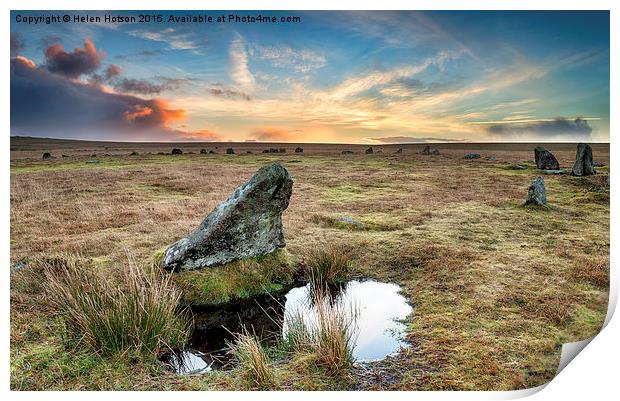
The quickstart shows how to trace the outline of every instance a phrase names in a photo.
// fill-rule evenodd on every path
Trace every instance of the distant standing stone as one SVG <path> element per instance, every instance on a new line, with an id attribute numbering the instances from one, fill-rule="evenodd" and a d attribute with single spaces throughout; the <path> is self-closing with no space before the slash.
<path id="1" fill-rule="evenodd" d="M 49 152 L 45 152 L 44 154 L 43 152 L 42 159 L 51 159 L 51 154 Z"/>
<path id="2" fill-rule="evenodd" d="M 200 154 L 207 154 L 207 150 L 205 149 L 201 149 L 200 152 Z"/>
<path id="3" fill-rule="evenodd" d="M 575 163 L 572 170 L 572 175 L 577 176 L 585 176 L 592 175 L 596 174 L 593 164 L 592 148 L 589 144 L 579 143 L 577 148 L 576 159 Z"/>
<path id="4" fill-rule="evenodd" d="M 480 154 L 474 153 L 469 153 L 463 156 L 464 159 L 478 159 L 482 156 Z"/>
<path id="5" fill-rule="evenodd" d="M 130 156 L 135 156 L 139 155 L 137 151 L 132 151 L 134 152 L 131 152 Z"/>
<path id="6" fill-rule="evenodd" d="M 226 150 L 226 154 L 235 154 L 235 152 L 233 148 L 227 148 Z"/>
<path id="7" fill-rule="evenodd" d="M 551 152 L 540 146 L 538 146 L 534 149 L 535 157 L 535 162 L 538 169 L 545 170 L 559 170 L 560 166 L 558 161 L 554 155 Z"/>
<path id="8" fill-rule="evenodd" d="M 173 148 L 171 152 L 172 155 L 182 155 L 183 153 L 183 151 L 181 149 L 177 148 Z"/>
<path id="9" fill-rule="evenodd" d="M 365 152 L 367 154 L 373 154 L 374 152 L 373 153 L 373 149 L 374 148 L 370 147 L 366 149 Z"/>
<path id="10" fill-rule="evenodd" d="M 535 205 L 546 206 L 547 203 L 545 186 L 543 177 L 539 177 L 535 178 L 532 183 L 528 189 L 528 197 L 525 203 L 527 205 L 531 205 L 531 204 Z"/>
<path id="11" fill-rule="evenodd" d="M 438 156 L 436 155 L 440 155 L 440 153 L 438 149 L 434 149 L 431 153 L 431 155 Z"/>
<path id="12" fill-rule="evenodd" d="M 263 167 L 247 182 L 235 190 L 229 198 L 214 209 L 192 233 L 168 247 L 163 258 L 163 267 L 168 270 L 191 270 L 220 265 L 241 259 L 267 254 L 285 246 L 282 224 L 282 213 L 288 207 L 293 185 L 293 181 L 287 170 L 277 162 Z"/>
<path id="13" fill-rule="evenodd" d="M 401 148 L 397 148 L 399 149 L 394 152 L 397 154 L 401 154 L 403 153 L 403 149 Z"/>
<path id="14" fill-rule="evenodd" d="M 431 152 L 430 147 L 429 145 L 426 145 L 420 153 L 424 155 L 430 155 Z"/>
<path id="15" fill-rule="evenodd" d="M 303 153 L 304 150 L 302 149 L 304 148 L 298 147 L 295 149 L 295 153 Z"/>

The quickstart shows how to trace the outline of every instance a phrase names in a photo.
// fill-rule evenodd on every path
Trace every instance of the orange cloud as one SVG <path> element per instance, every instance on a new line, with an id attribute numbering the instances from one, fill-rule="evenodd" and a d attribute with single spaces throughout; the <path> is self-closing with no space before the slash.
<path id="1" fill-rule="evenodd" d="M 205 141 L 223 141 L 222 137 L 217 132 L 207 129 L 201 129 L 194 131 L 178 131 L 179 136 L 180 135 L 184 137 L 182 139 L 188 140 Z"/>
<path id="2" fill-rule="evenodd" d="M 281 142 L 296 141 L 300 139 L 302 135 L 302 130 L 292 130 L 274 127 L 267 127 L 265 128 L 260 128 L 253 131 L 251 135 L 255 136 L 258 141 L 269 142 Z"/>
<path id="3" fill-rule="evenodd" d="M 126 120 L 131 121 L 151 115 L 154 111 L 152 109 L 146 106 L 139 105 L 135 105 L 132 109 L 133 110 L 127 111 L 125 112 L 125 116 Z"/>
<path id="4" fill-rule="evenodd" d="M 18 63 L 23 67 L 33 69 L 36 67 L 35 63 L 31 60 L 25 57 L 19 55 L 13 58 L 14 62 Z"/>
<path id="5" fill-rule="evenodd" d="M 136 104 L 129 110 L 124 113 L 125 119 L 130 122 L 136 125 L 152 127 L 158 126 L 168 128 L 171 123 L 184 120 L 186 116 L 186 111 L 182 109 L 172 109 L 166 101 L 162 99 L 155 99 L 151 100 L 145 100 L 143 104 Z"/>

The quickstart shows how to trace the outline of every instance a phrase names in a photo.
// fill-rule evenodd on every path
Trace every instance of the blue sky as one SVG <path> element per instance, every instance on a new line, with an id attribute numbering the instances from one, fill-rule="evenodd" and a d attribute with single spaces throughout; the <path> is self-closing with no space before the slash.
<path id="1" fill-rule="evenodd" d="M 235 140 L 370 143 L 440 141 L 609 141 L 609 13 L 605 12 L 453 11 L 423 12 L 234 12 L 239 15 L 300 16 L 299 23 L 108 24 L 104 23 L 78 24 L 73 23 L 29 24 L 16 22 L 17 17 L 73 14 L 77 12 L 11 12 L 11 134 L 89 139 L 134 140 Z M 189 12 L 154 11 L 148 14 L 185 15 Z M 193 14 L 228 15 L 227 11 L 200 11 Z M 110 12 L 114 15 L 137 15 L 141 12 Z M 97 16 L 104 13 L 78 12 Z"/>

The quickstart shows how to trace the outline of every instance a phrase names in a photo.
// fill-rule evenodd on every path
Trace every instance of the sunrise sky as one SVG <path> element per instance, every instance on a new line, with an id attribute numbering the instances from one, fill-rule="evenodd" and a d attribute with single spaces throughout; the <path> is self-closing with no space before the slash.
<path id="1" fill-rule="evenodd" d="M 378 143 L 441 141 L 609 141 L 609 12 L 599 12 L 275 12 L 260 12 L 265 15 L 302 17 L 300 23 L 148 24 L 65 23 L 31 24 L 16 22 L 17 16 L 72 15 L 76 12 L 11 12 L 11 135 L 85 139 L 140 141 L 261 141 Z M 162 11 L 163 18 L 189 13 Z M 202 11 L 197 14 L 220 15 L 230 12 Z M 140 12 L 112 12 L 116 15 L 136 15 Z M 93 16 L 105 13 L 79 12 Z"/>

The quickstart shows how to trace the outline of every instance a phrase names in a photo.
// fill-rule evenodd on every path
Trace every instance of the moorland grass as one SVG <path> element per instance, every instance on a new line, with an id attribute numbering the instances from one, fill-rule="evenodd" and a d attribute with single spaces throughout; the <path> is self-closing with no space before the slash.
<path id="1" fill-rule="evenodd" d="M 273 391 L 277 386 L 276 376 L 273 369 L 269 366 L 270 362 L 267 353 L 258 339 L 245 330 L 241 333 L 237 333 L 233 342 L 229 342 L 228 346 L 232 353 L 234 358 L 238 364 L 238 369 L 241 373 L 242 378 L 248 388 L 253 389 L 265 390 L 269 389 Z"/>
<path id="2" fill-rule="evenodd" d="M 322 289 L 327 285 L 342 282 L 347 276 L 351 269 L 351 252 L 345 245 L 329 243 L 317 245 L 309 249 L 304 259 L 303 268 L 305 276 L 311 287 L 318 292 L 323 292 Z"/>
<path id="3" fill-rule="evenodd" d="M 184 304 L 199 305 L 216 304 L 281 290 L 284 286 L 291 285 L 294 281 L 298 266 L 292 259 L 285 249 L 279 249 L 270 254 L 236 261 L 223 265 L 191 271 L 185 271 L 173 274 L 172 279 L 181 292 L 181 302 Z"/>
<path id="4" fill-rule="evenodd" d="M 255 155 L 142 156 L 147 152 L 169 151 L 172 145 L 118 144 L 120 153 L 138 149 L 140 156 L 114 158 L 115 168 L 83 163 L 90 153 L 105 153 L 103 142 L 97 150 L 78 141 L 73 150 L 35 149 L 29 152 L 11 151 L 11 263 L 26 257 L 31 261 L 61 252 L 80 253 L 107 277 L 116 277 L 125 266 L 127 248 L 143 266 L 151 263 L 155 250 L 162 249 L 193 230 L 213 208 L 266 162 L 282 161 L 295 178 L 295 189 L 283 221 L 288 253 L 302 259 L 310 247 L 324 243 L 343 243 L 352 250 L 350 275 L 397 283 L 415 310 L 407 319 L 406 338 L 413 346 L 393 358 L 369 364 L 346 379 L 316 368 L 314 352 L 295 353 L 274 365 L 281 389 L 472 390 L 508 390 L 539 386 L 555 376 L 562 343 L 590 338 L 600 330 L 607 311 L 609 280 L 609 191 L 605 187 L 608 168 L 596 168 L 601 173 L 586 179 L 566 175 L 545 177 L 551 211 L 520 208 L 536 171 L 500 169 L 502 164 L 532 163 L 533 144 L 440 144 L 441 157 L 430 158 L 419 155 L 419 145 L 402 145 L 404 152 L 398 156 L 386 148 L 383 156 L 366 157 L 360 147 L 356 155 L 341 157 L 340 151 L 351 146 L 303 145 L 305 154 L 257 155 L 262 144 L 234 144 L 254 149 Z M 67 349 L 62 320 L 50 306 L 32 262 L 27 267 L 11 275 L 11 388 L 23 390 L 60 389 L 119 389 L 150 390 L 245 389 L 238 370 L 201 376 L 178 376 L 153 361 L 135 361 L 126 357 L 93 357 L 92 351 Z M 175 277 L 175 287 L 208 299 L 221 300 L 284 285 L 282 279 L 264 280 L 269 269 L 261 262 L 259 268 L 249 270 L 248 282 L 241 277 L 248 269 L 232 268 L 228 282 L 224 266 Z M 345 230 L 322 220 L 315 221 L 311 216 L 351 216 L 365 222 L 390 223 L 391 229 Z M 571 167 L 575 156 L 574 144 L 549 144 L 562 167 Z M 86 154 L 72 166 L 40 160 L 42 150 L 73 155 Z M 497 157 L 498 162 L 463 162 L 462 154 L 472 151 Z M 609 165 L 609 144 L 593 144 L 595 159 Z"/>
<path id="5" fill-rule="evenodd" d="M 344 304 L 333 298 L 328 290 L 324 290 L 323 287 L 315 287 L 310 293 L 312 308 L 312 316 L 305 316 L 298 310 L 291 311 L 286 314 L 284 324 L 284 345 L 293 354 L 311 356 L 311 360 L 320 368 L 332 374 L 341 375 L 348 372 L 355 361 L 353 353 L 357 337 L 357 320 L 358 312 L 355 305 Z"/>
<path id="6" fill-rule="evenodd" d="M 80 346 L 86 346 L 96 353 L 103 355 L 113 355 L 124 354 L 157 357 L 163 350 L 183 347 L 186 343 L 190 328 L 188 315 L 178 308 L 180 293 L 172 284 L 170 275 L 153 268 L 144 269 L 130 261 L 117 277 L 111 277 L 96 269 L 88 268 L 80 257 L 69 256 L 61 263 L 43 262 L 46 293 L 53 308 L 62 318 L 71 339 Z"/>

